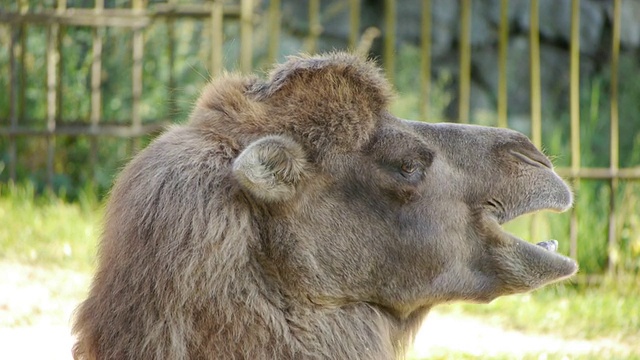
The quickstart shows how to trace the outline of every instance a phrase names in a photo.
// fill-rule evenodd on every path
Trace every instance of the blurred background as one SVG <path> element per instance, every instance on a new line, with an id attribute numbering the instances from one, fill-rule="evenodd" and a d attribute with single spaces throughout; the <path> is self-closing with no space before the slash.
<path id="1" fill-rule="evenodd" d="M 568 213 L 527 216 L 506 225 L 508 230 L 533 242 L 554 238 L 560 241 L 560 251 L 578 260 L 582 271 L 571 281 L 531 293 L 499 299 L 488 305 L 454 304 L 439 307 L 428 319 L 412 354 L 415 359 L 474 358 L 577 359 L 640 358 L 640 171 L 640 0 L 70 0 L 0 0 L 0 358 L 69 358 L 69 314 L 86 293 L 94 265 L 104 200 L 119 169 L 167 125 L 186 121 L 202 86 L 223 70 L 264 75 L 272 65 L 293 54 L 346 50 L 368 55 L 379 63 L 398 93 L 391 111 L 400 117 L 431 122 L 447 121 L 513 128 L 526 134 L 552 158 L 559 173 L 571 183 L 576 195 L 576 206 Z"/>

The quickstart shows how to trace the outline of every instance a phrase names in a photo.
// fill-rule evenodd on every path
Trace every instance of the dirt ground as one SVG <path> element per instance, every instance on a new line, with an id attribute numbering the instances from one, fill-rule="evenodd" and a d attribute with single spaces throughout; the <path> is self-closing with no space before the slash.
<path id="1" fill-rule="evenodd" d="M 63 270 L 48 270 L 14 263 L 0 262 L 0 359 L 35 359 L 70 360 L 70 349 L 73 343 L 68 320 L 78 302 L 83 296 L 89 283 L 89 277 L 85 274 Z M 448 353 L 464 354 L 465 358 L 500 356 L 508 358 L 520 358 L 525 354 L 564 353 L 573 354 L 608 353 L 625 354 L 631 351 L 627 346 L 610 339 L 585 340 L 581 339 L 570 339 L 519 332 L 485 324 L 478 318 L 466 316 L 443 314 L 435 311 L 430 314 L 416 338 L 415 346 L 411 354 L 414 358 L 428 358 L 432 356 L 447 358 Z"/>

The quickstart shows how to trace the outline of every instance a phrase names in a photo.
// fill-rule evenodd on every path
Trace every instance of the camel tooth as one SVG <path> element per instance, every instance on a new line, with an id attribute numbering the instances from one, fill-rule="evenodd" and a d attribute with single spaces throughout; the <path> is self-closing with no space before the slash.
<path id="1" fill-rule="evenodd" d="M 552 240 L 540 242 L 535 245 L 537 245 L 542 247 L 549 251 L 553 252 L 557 252 L 558 246 L 558 241 L 552 239 Z"/>

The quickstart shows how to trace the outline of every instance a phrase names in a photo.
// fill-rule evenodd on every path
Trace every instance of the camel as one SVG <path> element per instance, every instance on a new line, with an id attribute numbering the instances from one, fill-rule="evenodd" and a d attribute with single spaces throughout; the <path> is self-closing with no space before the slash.
<path id="1" fill-rule="evenodd" d="M 404 356 L 425 316 L 435 305 L 455 301 L 490 302 L 496 297 L 529 291 L 572 276 L 578 269 L 576 262 L 556 252 L 556 241 L 533 244 L 503 231 L 500 225 L 521 215 L 542 210 L 565 211 L 572 205 L 572 192 L 554 171 L 552 163 L 524 135 L 512 130 L 469 125 L 409 121 L 395 117 L 387 109 L 394 93 L 378 67 L 370 60 L 344 53 L 292 57 L 272 70 L 266 79 L 226 73 L 205 86 L 187 124 L 172 126 L 135 157 L 118 176 L 106 207 L 104 230 L 100 240 L 97 269 L 87 299 L 76 309 L 73 330 L 78 340 L 73 349 L 75 359 L 389 359 Z"/>

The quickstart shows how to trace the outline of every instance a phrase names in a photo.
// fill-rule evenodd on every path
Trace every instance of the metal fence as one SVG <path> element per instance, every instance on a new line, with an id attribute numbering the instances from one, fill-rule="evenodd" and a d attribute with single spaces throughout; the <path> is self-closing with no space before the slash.
<path id="1" fill-rule="evenodd" d="M 258 7 L 254 0 L 241 0 L 233 4 L 215 0 L 191 4 L 179 3 L 173 0 L 149 5 L 145 0 L 132 0 L 128 8 L 105 7 L 105 0 L 96 0 L 93 8 L 69 8 L 66 0 L 58 0 L 53 7 L 30 8 L 26 0 L 18 0 L 14 8 L 0 9 L 0 26 L 8 27 L 10 36 L 8 47 L 9 71 L 1 75 L 8 77 L 9 117 L 0 121 L 0 135 L 7 138 L 9 179 L 16 179 L 17 154 L 16 139 L 21 136 L 46 138 L 46 170 L 49 182 L 54 172 L 55 136 L 69 136 L 88 137 L 92 143 L 92 160 L 96 157 L 97 137 L 118 137 L 136 139 L 161 129 L 170 120 L 160 119 L 143 123 L 140 114 L 140 101 L 143 89 L 143 60 L 145 53 L 145 31 L 156 22 L 170 23 L 182 19 L 196 20 L 207 24 L 207 32 L 203 34 L 209 44 L 208 69 L 212 76 L 223 71 L 224 38 L 223 25 L 230 21 L 239 25 L 239 69 L 244 72 L 252 71 L 255 25 L 259 18 L 267 24 L 267 59 L 274 62 L 279 53 L 281 6 L 280 0 L 270 0 L 267 5 Z M 611 62 L 610 167 L 588 168 L 581 166 L 579 83 L 580 41 L 579 34 L 580 0 L 571 0 L 570 87 L 570 131 L 571 167 L 557 169 L 560 174 L 572 180 L 576 189 L 580 186 L 580 179 L 597 179 L 608 181 L 610 190 L 608 243 L 615 246 L 617 207 L 615 195 L 620 180 L 640 180 L 640 168 L 619 168 L 618 68 L 620 45 L 621 0 L 614 0 Z M 84 121 L 69 123 L 60 118 L 60 101 L 61 95 L 59 61 L 62 51 L 61 32 L 72 27 L 92 28 L 91 69 L 88 90 L 90 94 L 90 117 Z M 128 124 L 105 124 L 101 115 L 102 87 L 102 36 L 106 28 L 120 28 L 129 30 L 132 36 L 131 71 L 131 116 Z M 38 120 L 46 124 L 44 128 L 25 125 L 23 120 L 25 81 L 23 62 L 27 38 L 27 27 L 39 26 L 47 28 L 46 49 L 46 117 Z M 530 20 L 531 139 L 539 148 L 542 144 L 539 25 L 538 0 L 530 0 Z M 472 12 L 471 0 L 460 0 L 460 17 L 458 113 L 460 123 L 468 122 L 470 109 L 471 47 L 470 35 Z M 507 49 L 509 26 L 507 18 L 509 0 L 501 0 L 499 26 L 497 116 L 499 126 L 507 127 Z M 431 40 L 432 6 L 430 0 L 422 0 L 420 59 L 419 67 L 421 99 L 429 99 L 431 88 Z M 396 0 L 384 0 L 383 35 L 383 61 L 388 77 L 393 81 L 396 51 Z M 361 0 L 349 0 L 349 47 L 355 51 L 365 51 L 373 35 L 361 30 Z M 320 0 L 308 0 L 309 29 L 303 51 L 314 52 L 322 29 L 320 14 Z M 570 256 L 577 257 L 577 215 L 574 211 L 571 217 Z M 175 42 L 172 38 L 166 47 L 170 63 L 175 51 Z M 423 101 L 420 111 L 424 119 L 429 113 L 429 101 Z M 174 81 L 170 72 L 169 85 Z"/>

